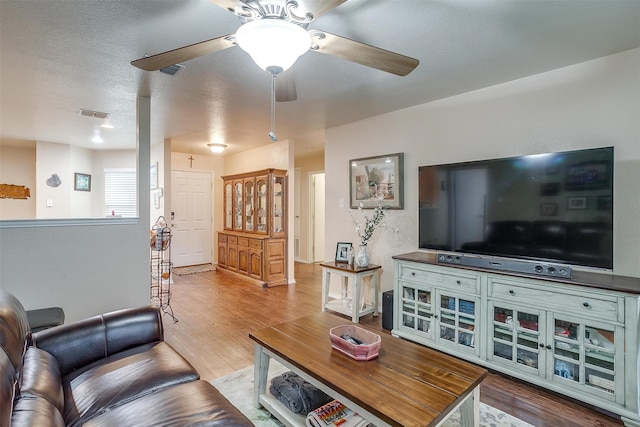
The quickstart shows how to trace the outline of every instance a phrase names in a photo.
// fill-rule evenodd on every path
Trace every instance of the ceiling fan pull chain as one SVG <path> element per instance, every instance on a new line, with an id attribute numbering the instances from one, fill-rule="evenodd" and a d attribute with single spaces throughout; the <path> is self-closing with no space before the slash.
<path id="1" fill-rule="evenodd" d="M 271 73 L 272 78 L 271 93 L 271 120 L 270 127 L 271 129 L 268 135 L 272 141 L 277 141 L 277 137 L 275 133 L 275 109 L 276 97 L 275 93 L 276 73 Z"/>

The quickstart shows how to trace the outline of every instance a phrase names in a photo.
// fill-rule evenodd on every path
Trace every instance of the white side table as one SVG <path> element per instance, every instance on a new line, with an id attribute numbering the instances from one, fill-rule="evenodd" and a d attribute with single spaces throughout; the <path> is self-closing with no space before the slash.
<path id="1" fill-rule="evenodd" d="M 379 288 L 379 273 L 382 266 L 371 264 L 366 267 L 357 267 L 346 263 L 326 262 L 320 264 L 322 268 L 322 311 L 331 310 L 352 317 L 352 322 L 359 323 L 359 318 L 370 313 L 377 317 L 379 304 L 378 300 Z M 329 299 L 329 294 L 330 278 L 331 274 L 337 275 L 341 276 L 342 289 L 341 290 L 341 299 Z M 373 300 L 367 304 L 366 300 L 373 289 Z M 364 303 L 360 301 L 364 297 Z M 350 294 L 350 300 L 347 298 Z"/>

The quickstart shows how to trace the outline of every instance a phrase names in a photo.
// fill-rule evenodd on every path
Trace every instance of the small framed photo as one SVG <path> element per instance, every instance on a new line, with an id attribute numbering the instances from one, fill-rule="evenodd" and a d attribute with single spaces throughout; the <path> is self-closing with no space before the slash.
<path id="1" fill-rule="evenodd" d="M 338 263 L 344 263 L 349 262 L 349 253 L 352 247 L 352 244 L 347 242 L 338 242 L 336 251 L 335 262 Z"/>
<path id="2" fill-rule="evenodd" d="M 79 173 L 74 173 L 74 191 L 84 191 L 91 192 L 91 175 L 87 174 Z"/>
<path id="3" fill-rule="evenodd" d="M 350 207 L 357 210 L 361 205 L 363 209 L 374 209 L 380 204 L 380 200 L 390 209 L 404 209 L 403 195 L 404 191 L 403 184 L 404 173 L 403 152 L 388 155 L 349 160 Z"/>
<path id="4" fill-rule="evenodd" d="M 567 209 L 570 210 L 578 210 L 587 209 L 587 202 L 588 198 L 586 197 L 568 197 L 567 200 Z"/>

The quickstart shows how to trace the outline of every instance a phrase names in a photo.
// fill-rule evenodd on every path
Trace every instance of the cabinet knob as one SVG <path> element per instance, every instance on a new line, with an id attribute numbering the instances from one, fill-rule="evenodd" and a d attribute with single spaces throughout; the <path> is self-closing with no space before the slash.
<path id="1" fill-rule="evenodd" d="M 414 276 L 414 278 L 416 274 L 417 273 L 413 272 L 412 271 L 411 276 Z"/>
<path id="2" fill-rule="evenodd" d="M 509 294 L 513 296 L 514 294 L 515 296 L 515 291 L 513 290 L 509 290 Z"/>
<path id="3" fill-rule="evenodd" d="M 585 308 L 589 308 L 590 306 L 591 305 L 587 302 L 584 302 L 583 305 Z"/>
<path id="4" fill-rule="evenodd" d="M 550 350 L 551 350 L 552 346 L 551 348 L 551 345 L 546 345 L 546 348 Z"/>
<path id="5" fill-rule="evenodd" d="M 543 343 L 539 343 L 539 347 L 542 348 L 546 347 L 545 346 Z"/>
<path id="6" fill-rule="evenodd" d="M 456 280 L 456 283 L 459 285 L 461 285 L 461 281 L 460 280 Z"/>

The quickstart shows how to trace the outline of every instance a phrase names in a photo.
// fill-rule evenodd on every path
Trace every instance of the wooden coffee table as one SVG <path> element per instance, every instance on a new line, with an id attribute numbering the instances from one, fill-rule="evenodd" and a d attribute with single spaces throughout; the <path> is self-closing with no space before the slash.
<path id="1" fill-rule="evenodd" d="M 479 400 L 479 386 L 488 371 L 477 366 L 431 349 L 371 330 L 381 336 L 381 349 L 378 357 L 370 361 L 357 361 L 332 348 L 329 336 L 329 329 L 339 325 L 352 324 L 349 320 L 324 312 L 270 327 L 250 334 L 250 338 L 255 341 L 254 404 L 258 407 L 263 406 L 287 426 L 304 426 L 304 417 L 294 414 L 266 391 L 268 376 L 269 360 L 273 358 L 317 387 L 355 411 L 378 427 L 387 426 L 438 426 L 456 409 L 460 407 L 462 426 L 478 426 Z"/>

